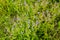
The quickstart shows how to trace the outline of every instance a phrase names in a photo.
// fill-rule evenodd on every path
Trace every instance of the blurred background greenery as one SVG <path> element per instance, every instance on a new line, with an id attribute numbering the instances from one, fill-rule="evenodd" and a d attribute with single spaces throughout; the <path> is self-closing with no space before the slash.
<path id="1" fill-rule="evenodd" d="M 60 40 L 60 0 L 0 0 L 0 40 Z"/>

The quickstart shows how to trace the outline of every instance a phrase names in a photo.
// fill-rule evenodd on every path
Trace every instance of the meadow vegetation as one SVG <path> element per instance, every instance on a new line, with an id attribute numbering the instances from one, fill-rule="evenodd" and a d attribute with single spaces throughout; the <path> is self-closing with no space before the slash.
<path id="1" fill-rule="evenodd" d="M 58 0 L 0 0 L 0 40 L 60 40 L 60 1 Z"/>

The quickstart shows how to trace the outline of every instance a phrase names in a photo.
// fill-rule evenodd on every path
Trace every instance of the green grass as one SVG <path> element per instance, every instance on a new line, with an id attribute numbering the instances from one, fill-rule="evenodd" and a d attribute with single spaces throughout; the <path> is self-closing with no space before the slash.
<path id="1" fill-rule="evenodd" d="M 60 40 L 60 1 L 58 0 L 0 0 L 0 40 Z"/>

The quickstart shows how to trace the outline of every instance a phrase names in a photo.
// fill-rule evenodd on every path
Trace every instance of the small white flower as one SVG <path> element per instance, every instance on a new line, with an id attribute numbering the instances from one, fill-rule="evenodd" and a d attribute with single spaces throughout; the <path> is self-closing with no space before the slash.
<path id="1" fill-rule="evenodd" d="M 36 22 L 36 25 L 40 24 L 39 23 L 38 19 Z"/>
<path id="2" fill-rule="evenodd" d="M 40 12 L 37 13 L 40 14 Z"/>

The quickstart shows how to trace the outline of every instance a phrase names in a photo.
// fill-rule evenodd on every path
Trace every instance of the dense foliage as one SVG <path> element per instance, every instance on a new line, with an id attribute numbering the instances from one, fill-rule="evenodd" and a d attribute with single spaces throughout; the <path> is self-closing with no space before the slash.
<path id="1" fill-rule="evenodd" d="M 0 0 L 0 40 L 60 40 L 60 1 L 58 0 Z"/>

